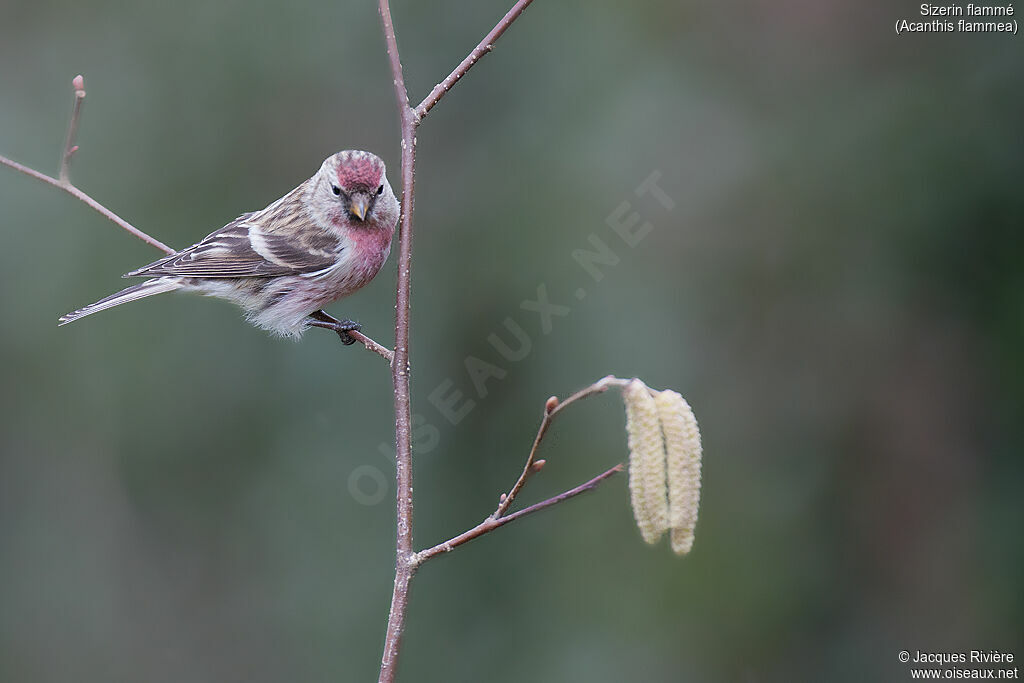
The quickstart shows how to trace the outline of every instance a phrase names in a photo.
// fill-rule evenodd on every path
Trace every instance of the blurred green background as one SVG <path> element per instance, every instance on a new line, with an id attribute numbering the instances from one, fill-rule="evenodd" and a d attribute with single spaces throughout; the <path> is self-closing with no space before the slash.
<path id="1" fill-rule="evenodd" d="M 912 2 L 570 2 L 536 2 L 476 69 L 432 112 L 419 132 L 413 331 L 414 406 L 424 438 L 416 457 L 416 545 L 429 546 L 480 521 L 518 474 L 544 402 L 612 372 L 683 392 L 701 421 L 705 450 L 703 501 L 694 552 L 684 560 L 643 544 L 632 520 L 623 476 L 586 496 L 485 537 L 424 567 L 414 584 L 400 675 L 403 681 L 908 681 L 897 651 L 1024 650 L 1024 460 L 1024 270 L 1022 260 L 1024 65 L 1021 38 L 1008 35 L 895 35 L 894 23 L 919 11 Z M 393 532 L 390 383 L 382 361 L 315 329 L 299 343 L 273 339 L 248 326 L 228 303 L 169 294 L 56 329 L 57 316 L 121 288 L 119 275 L 159 255 L 59 191 L 0 167 L 2 415 L 0 482 L 0 681 L 366 681 L 376 676 L 392 582 Z M 347 147 L 375 150 L 398 176 L 397 120 L 375 2 L 134 2 L 6 1 L 0 6 L 0 154 L 55 173 L 69 110 L 71 77 L 84 72 L 88 92 L 72 176 L 82 189 L 172 246 L 188 245 L 242 212 L 262 207 L 313 173 L 326 155 Z M 425 95 L 506 11 L 505 2 L 395 0 L 393 10 L 413 100 Z M 549 466 L 525 489 L 523 504 L 553 495 L 626 458 L 621 403 L 610 394 L 581 404 L 556 425 L 543 451 Z M 367 289 L 331 308 L 384 343 L 392 338 L 395 257 Z M 623 203 L 654 227 L 636 247 L 626 247 L 607 221 Z M 573 258 L 597 237 L 620 258 L 597 283 Z M 464 419 L 452 426 L 427 397 L 440 387 L 476 401 Z M 531 337 L 526 359 L 505 362 L 487 340 L 492 333 L 514 345 L 507 317 Z M 570 308 L 544 333 L 539 315 L 520 306 L 544 285 L 550 301 Z M 471 355 L 503 368 L 480 398 L 463 365 Z M 634 190 L 656 170 L 674 209 Z"/>

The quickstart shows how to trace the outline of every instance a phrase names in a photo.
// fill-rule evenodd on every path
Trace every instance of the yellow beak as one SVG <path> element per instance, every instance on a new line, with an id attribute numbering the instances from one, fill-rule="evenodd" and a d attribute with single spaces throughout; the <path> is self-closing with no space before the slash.
<path id="1" fill-rule="evenodd" d="M 368 202 L 367 198 L 361 197 L 354 197 L 350 204 L 350 210 L 352 214 L 359 218 L 360 222 L 365 219 Z"/>

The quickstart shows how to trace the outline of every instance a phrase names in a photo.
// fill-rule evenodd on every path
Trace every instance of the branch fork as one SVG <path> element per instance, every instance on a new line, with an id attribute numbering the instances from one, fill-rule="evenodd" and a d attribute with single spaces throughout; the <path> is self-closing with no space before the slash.
<path id="1" fill-rule="evenodd" d="M 594 489 L 605 480 L 623 470 L 623 464 L 618 464 L 587 481 L 562 493 L 513 513 L 507 512 L 529 479 L 545 467 L 546 460 L 535 458 L 540 446 L 555 416 L 568 406 L 584 398 L 601 393 L 613 387 L 625 387 L 630 381 L 611 376 L 607 376 L 560 402 L 554 395 L 546 401 L 540 426 L 521 473 L 509 491 L 500 495 L 499 504 L 495 511 L 478 525 L 450 539 L 414 554 L 412 563 L 416 567 L 440 554 L 446 553 L 463 544 L 511 522 L 557 504 Z"/>
<path id="2" fill-rule="evenodd" d="M 60 189 L 81 201 L 121 228 L 150 245 L 168 254 L 174 253 L 175 250 L 135 227 L 75 186 L 70 180 L 69 176 L 71 157 L 80 149 L 75 143 L 82 104 L 86 95 L 84 78 L 80 74 L 73 79 L 74 98 L 71 116 L 62 152 L 58 177 L 54 178 L 16 162 L 0 154 L 0 164 L 5 165 L 19 172 Z"/>

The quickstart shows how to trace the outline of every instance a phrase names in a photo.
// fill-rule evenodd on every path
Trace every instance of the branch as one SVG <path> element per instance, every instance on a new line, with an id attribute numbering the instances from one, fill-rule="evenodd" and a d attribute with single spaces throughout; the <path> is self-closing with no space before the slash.
<path id="1" fill-rule="evenodd" d="M 64 183 L 57 179 L 20 164 L 0 154 L 0 163 L 31 177 L 61 189 L 90 207 L 119 227 L 152 246 L 168 254 L 173 254 L 175 250 L 158 240 L 138 229 L 111 211 L 87 194 L 69 182 Z"/>
<path id="2" fill-rule="evenodd" d="M 442 98 L 476 63 L 482 57 L 493 49 L 494 44 L 534 0 L 519 0 L 498 23 L 445 79 L 436 85 L 428 95 L 415 109 L 417 121 L 422 119 Z"/>
<path id="3" fill-rule="evenodd" d="M 80 74 L 73 79 L 74 99 L 71 117 L 61 158 L 59 176 L 55 178 L 20 164 L 0 154 L 0 163 L 28 176 L 44 182 L 64 191 L 86 204 L 119 227 L 152 246 L 171 255 L 175 250 L 158 240 L 138 229 L 75 186 L 69 179 L 69 173 L 71 157 L 79 149 L 74 143 L 76 137 L 82 102 L 85 96 L 84 79 Z"/>
<path id="4" fill-rule="evenodd" d="M 417 119 L 409 104 L 399 52 L 388 0 L 377 0 L 393 79 L 394 92 L 400 118 L 402 162 L 402 203 L 396 295 L 395 348 L 391 365 L 394 399 L 396 450 L 396 555 L 394 584 L 379 678 L 380 683 L 394 682 L 407 609 L 409 585 L 415 569 L 413 562 L 413 525 L 410 370 L 409 361 L 409 341 L 413 215 L 414 211 L 415 135 Z"/>
<path id="5" fill-rule="evenodd" d="M 550 397 L 546 403 L 543 418 L 521 474 L 516 482 L 507 494 L 502 494 L 499 505 L 489 519 L 497 520 L 503 517 L 517 495 L 530 477 L 541 469 L 543 461 L 537 461 L 535 458 L 540 445 L 549 427 L 555 416 L 568 406 L 584 398 L 603 392 L 612 387 L 623 387 L 630 381 L 609 375 L 582 389 L 561 402 L 554 396 Z"/>
<path id="6" fill-rule="evenodd" d="M 630 381 L 609 375 L 578 391 L 562 401 L 553 395 L 546 401 L 542 420 L 522 472 L 510 491 L 501 495 L 498 508 L 486 519 L 476 526 L 442 543 L 417 553 L 413 557 L 414 568 L 439 554 L 448 552 L 457 547 L 517 519 L 562 502 L 594 488 L 603 481 L 624 469 L 620 463 L 594 478 L 570 490 L 511 514 L 505 514 L 529 478 L 544 467 L 546 461 L 536 459 L 537 452 L 555 416 L 567 407 L 580 400 L 603 392 L 613 387 L 625 387 Z"/>
<path id="7" fill-rule="evenodd" d="M 415 158 L 416 131 L 421 120 L 482 56 L 491 50 L 494 43 L 522 13 L 533 0 L 518 0 L 505 16 L 449 76 L 436 86 L 414 110 L 410 105 L 392 17 L 388 0 L 377 0 L 392 76 L 395 98 L 400 118 L 402 162 L 402 203 L 396 296 L 395 344 L 392 365 L 395 417 L 396 455 L 396 557 L 394 585 L 379 679 L 380 683 L 394 682 L 408 601 L 409 584 L 419 563 L 413 549 L 413 499 L 411 431 L 411 402 L 409 348 L 413 219 L 415 204 Z M 533 459 L 534 449 L 521 479 L 502 503 L 504 511 L 536 465 Z M 492 515 L 495 521 L 501 515 Z"/>
<path id="8" fill-rule="evenodd" d="M 386 347 L 378 343 L 360 331 L 350 330 L 347 334 L 352 338 L 363 344 L 366 350 L 378 354 L 389 363 L 393 363 L 394 355 L 392 351 Z"/>
<path id="9" fill-rule="evenodd" d="M 174 253 L 175 250 L 153 237 L 136 228 L 87 194 L 69 182 L 62 181 L 20 164 L 0 154 L 0 164 L 5 165 L 19 172 L 53 186 L 66 192 L 84 203 L 121 228 L 150 245 L 169 254 Z"/>
<path id="10" fill-rule="evenodd" d="M 596 488 L 602 481 L 624 470 L 621 463 L 580 485 L 546 500 L 535 504 L 511 514 L 497 518 L 489 517 L 475 527 L 449 540 L 417 553 L 414 558 L 414 562 L 418 566 L 440 554 L 449 552 L 455 548 L 511 522 L 557 504 Z"/>

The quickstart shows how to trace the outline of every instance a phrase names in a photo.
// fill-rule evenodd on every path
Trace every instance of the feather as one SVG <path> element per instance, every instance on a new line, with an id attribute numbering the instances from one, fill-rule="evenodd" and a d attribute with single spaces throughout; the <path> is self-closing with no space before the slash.
<path id="1" fill-rule="evenodd" d="M 87 306 L 61 317 L 58 322 L 59 327 L 91 314 L 119 305 L 161 293 L 179 289 L 183 284 L 175 278 L 157 278 L 138 284 L 129 287 Z"/>
<path id="2" fill-rule="evenodd" d="M 166 275 L 192 277 L 229 278 L 295 275 L 320 271 L 334 266 L 338 261 L 343 248 L 337 237 L 318 229 L 295 230 L 271 233 L 251 223 L 234 222 L 209 235 L 197 244 L 129 273 L 125 277 Z"/>

